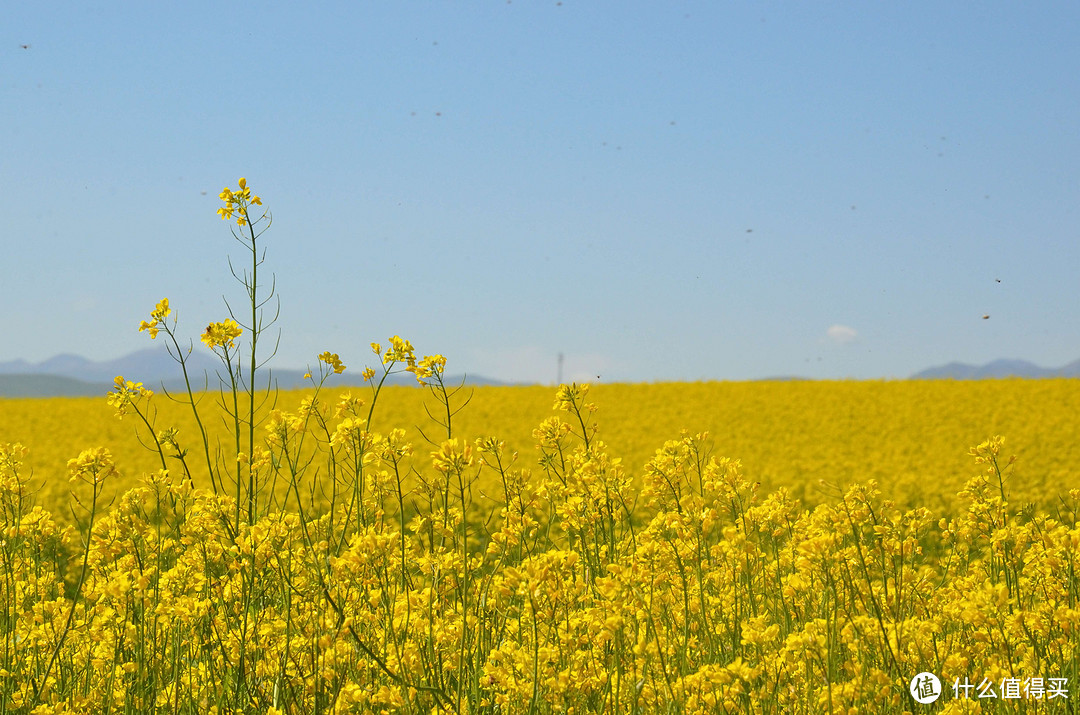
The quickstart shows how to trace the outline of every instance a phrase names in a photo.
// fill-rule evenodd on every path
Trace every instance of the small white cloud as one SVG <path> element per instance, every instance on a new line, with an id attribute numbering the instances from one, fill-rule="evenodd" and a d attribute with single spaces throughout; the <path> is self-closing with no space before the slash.
<path id="1" fill-rule="evenodd" d="M 826 332 L 828 339 L 837 344 L 846 344 L 854 341 L 858 334 L 856 330 L 848 326 L 838 324 L 834 324 L 829 327 Z"/>

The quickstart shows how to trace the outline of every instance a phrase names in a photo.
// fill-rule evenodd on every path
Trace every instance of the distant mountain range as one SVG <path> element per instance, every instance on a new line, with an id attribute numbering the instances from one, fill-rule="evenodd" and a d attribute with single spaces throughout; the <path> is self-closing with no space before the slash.
<path id="1" fill-rule="evenodd" d="M 1058 368 L 1044 368 L 1024 360 L 1012 359 L 999 359 L 980 366 L 956 362 L 952 362 L 941 366 L 929 368 L 913 375 L 911 379 L 972 379 L 1018 377 L 1030 378 L 1069 377 L 1080 377 L 1080 359 Z"/>
<path id="2" fill-rule="evenodd" d="M 163 386 L 170 391 L 182 391 L 186 389 L 179 366 L 166 351 L 148 348 L 112 360 L 94 361 L 75 354 L 61 354 L 39 363 L 30 363 L 24 360 L 0 362 L 0 397 L 103 396 L 112 389 L 115 376 L 122 376 L 127 380 L 142 382 L 149 389 L 158 390 Z M 206 351 L 193 351 L 187 359 L 189 376 L 194 390 L 216 389 L 219 384 L 217 373 L 224 371 L 221 362 Z M 303 379 L 304 370 L 292 369 L 263 368 L 256 377 L 264 385 L 268 374 L 281 390 L 311 386 L 310 382 Z M 330 387 L 363 385 L 359 370 L 347 370 L 343 374 L 331 376 L 327 383 Z M 415 378 L 407 373 L 389 377 L 387 384 L 416 385 Z M 504 383 L 482 377 L 464 376 L 467 385 L 496 385 Z M 446 384 L 459 384 L 464 377 L 447 375 Z"/>
<path id="3" fill-rule="evenodd" d="M 138 351 L 113 360 L 95 361 L 73 354 L 61 354 L 39 363 L 29 363 L 24 360 L 0 362 L 0 397 L 102 396 L 113 388 L 113 379 L 120 374 L 129 380 L 140 381 L 153 390 L 159 390 L 163 384 L 168 391 L 183 391 L 185 386 L 177 364 L 165 351 L 151 348 Z M 1080 377 L 1080 359 L 1058 368 L 1044 368 L 1027 361 L 1000 359 L 980 366 L 956 362 L 927 369 L 912 375 L 910 379 L 954 379 Z M 223 367 L 214 356 L 204 351 L 195 351 L 188 357 L 188 369 L 193 389 L 218 388 L 217 372 Z M 289 389 L 311 386 L 303 377 L 304 371 L 293 369 L 272 369 L 269 374 L 280 389 Z M 353 386 L 363 384 L 359 370 L 347 371 L 340 375 L 332 376 L 328 384 L 335 386 Z M 508 384 L 481 377 L 465 376 L 465 383 L 472 385 L 493 385 Z M 388 384 L 416 385 L 415 380 L 410 374 L 392 376 Z M 446 377 L 447 384 L 459 384 L 464 377 L 459 375 Z M 261 380 L 265 380 L 268 373 L 264 368 Z M 802 378 L 790 377 L 781 379 L 797 380 Z"/>

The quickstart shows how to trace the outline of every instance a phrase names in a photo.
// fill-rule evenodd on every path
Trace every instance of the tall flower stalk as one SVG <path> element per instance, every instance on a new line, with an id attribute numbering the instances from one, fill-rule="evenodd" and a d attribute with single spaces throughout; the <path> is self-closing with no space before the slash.
<path id="1" fill-rule="evenodd" d="M 237 459 L 236 489 L 237 507 L 236 521 L 239 526 L 241 505 L 244 501 L 242 484 L 246 481 L 247 523 L 254 523 L 257 517 L 257 494 L 256 473 L 251 461 L 256 445 L 255 433 L 258 389 L 255 375 L 260 365 L 258 357 L 258 345 L 261 334 L 276 320 L 277 314 L 267 323 L 263 322 L 263 309 L 274 296 L 274 281 L 265 296 L 259 296 L 258 268 L 265 259 L 265 249 L 260 253 L 258 240 L 273 222 L 269 210 L 263 210 L 259 218 L 252 218 L 251 211 L 253 206 L 262 206 L 262 199 L 251 191 L 245 178 L 240 177 L 237 191 L 225 186 L 218 197 L 226 204 L 217 211 L 222 220 L 235 219 L 236 227 L 232 232 L 234 237 L 250 254 L 250 272 L 237 273 L 230 259 L 230 269 L 233 275 L 244 287 L 248 296 L 249 322 L 245 325 L 239 323 L 231 305 L 226 302 L 235 332 L 212 335 L 215 324 L 209 325 L 203 339 L 209 347 L 222 346 L 222 340 L 238 337 L 241 329 L 246 329 L 250 337 L 246 385 L 241 381 L 247 394 L 247 418 L 241 418 L 235 382 L 232 390 Z M 243 448 L 242 432 L 246 432 L 246 452 Z M 231 363 L 226 352 L 224 356 L 231 372 Z"/>

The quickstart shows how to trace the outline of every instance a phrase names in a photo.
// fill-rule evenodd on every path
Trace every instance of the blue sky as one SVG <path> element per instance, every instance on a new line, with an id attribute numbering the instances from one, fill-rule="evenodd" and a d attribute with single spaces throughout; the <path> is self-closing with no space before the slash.
<path id="1" fill-rule="evenodd" d="M 151 344 L 136 326 L 167 295 L 185 333 L 196 339 L 207 322 L 225 317 L 222 295 L 242 303 L 225 259 L 243 255 L 216 214 L 220 189 L 244 175 L 275 216 L 264 243 L 281 300 L 279 367 L 301 367 L 328 349 L 358 369 L 371 358 L 367 345 L 400 333 L 422 352 L 448 355 L 448 370 L 517 381 L 555 382 L 558 353 L 565 354 L 564 379 L 613 381 L 748 379 L 784 375 L 829 378 L 905 377 L 932 364 L 1016 357 L 1055 367 L 1080 357 L 1080 5 L 1073 3 L 912 3 L 514 2 L 186 3 L 8 3 L 0 23 L 0 214 L 5 258 L 0 262 L 0 360 L 41 360 L 65 351 L 107 360 Z"/>

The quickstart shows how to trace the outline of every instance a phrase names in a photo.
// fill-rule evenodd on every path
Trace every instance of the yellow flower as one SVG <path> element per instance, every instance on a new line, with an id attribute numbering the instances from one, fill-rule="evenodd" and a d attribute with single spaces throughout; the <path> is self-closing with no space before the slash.
<path id="1" fill-rule="evenodd" d="M 473 464 L 472 445 L 467 443 L 461 444 L 455 437 L 442 442 L 439 449 L 431 453 L 433 467 L 438 471 L 444 473 L 453 473 L 460 472 L 469 466 Z"/>
<path id="2" fill-rule="evenodd" d="M 211 349 L 218 347 L 223 347 L 227 349 L 236 347 L 235 339 L 241 335 L 242 330 L 238 324 L 232 319 L 227 319 L 223 321 L 209 324 L 200 339 Z"/>
<path id="3" fill-rule="evenodd" d="M 107 403 L 117 409 L 116 417 L 123 417 L 137 398 L 142 397 L 148 398 L 153 395 L 152 391 L 144 387 L 142 382 L 125 381 L 122 376 L 118 376 L 114 379 L 115 389 L 107 394 Z"/>
<path id="4" fill-rule="evenodd" d="M 389 339 L 391 347 L 387 349 L 382 358 L 384 364 L 404 361 L 411 367 L 415 367 L 416 361 L 414 349 L 411 342 L 395 335 Z"/>
<path id="5" fill-rule="evenodd" d="M 341 418 L 349 415 L 360 416 L 360 409 L 364 404 L 364 400 L 360 398 L 354 398 L 350 393 L 346 392 L 341 394 L 338 402 L 335 407 L 334 418 Z"/>
<path id="6" fill-rule="evenodd" d="M 28 449 L 20 443 L 0 443 L 0 477 L 7 476 L 14 476 L 18 474 L 22 465 L 21 458 L 28 454 Z"/>
<path id="7" fill-rule="evenodd" d="M 171 313 L 168 298 L 163 298 L 155 307 L 151 314 L 151 321 L 140 321 L 139 333 L 145 330 L 149 332 L 151 339 L 156 339 L 160 324 L 164 323 L 165 318 Z"/>
<path id="8" fill-rule="evenodd" d="M 117 473 L 111 453 L 108 449 L 99 447 L 83 450 L 77 458 L 70 459 L 67 465 L 71 473 L 70 482 L 79 479 L 88 483 L 98 484 L 108 477 Z"/>
<path id="9" fill-rule="evenodd" d="M 342 373 L 347 367 L 342 363 L 338 354 L 327 351 L 322 353 L 317 358 L 332 368 L 336 374 Z"/>
<path id="10" fill-rule="evenodd" d="M 573 383 L 569 385 L 560 385 L 556 395 L 556 398 L 553 409 L 558 410 L 569 411 L 573 409 L 576 404 L 579 404 L 588 393 L 590 388 L 590 384 L 581 384 Z"/>
<path id="11" fill-rule="evenodd" d="M 235 212 L 238 226 L 243 227 L 248 223 L 248 205 L 263 205 L 260 197 L 253 194 L 247 184 L 246 178 L 242 177 L 238 181 L 239 189 L 235 192 L 226 186 L 218 196 L 226 205 L 216 211 L 223 220 L 232 218 Z"/>
<path id="12" fill-rule="evenodd" d="M 414 373 L 418 382 L 422 385 L 426 384 L 424 379 L 437 374 L 442 376 L 447 361 L 445 357 L 439 354 L 431 356 L 426 356 L 415 365 L 410 365 L 407 370 Z"/>
<path id="13" fill-rule="evenodd" d="M 330 440 L 332 446 L 336 448 L 344 448 L 348 450 L 353 450 L 367 437 L 366 426 L 366 420 L 362 418 L 345 417 L 337 426 Z"/>
<path id="14" fill-rule="evenodd" d="M 158 320 L 162 320 L 170 314 L 171 310 L 169 306 L 169 302 L 167 298 L 163 298 L 155 307 L 155 311 L 152 311 L 151 317 L 152 317 Z"/>

